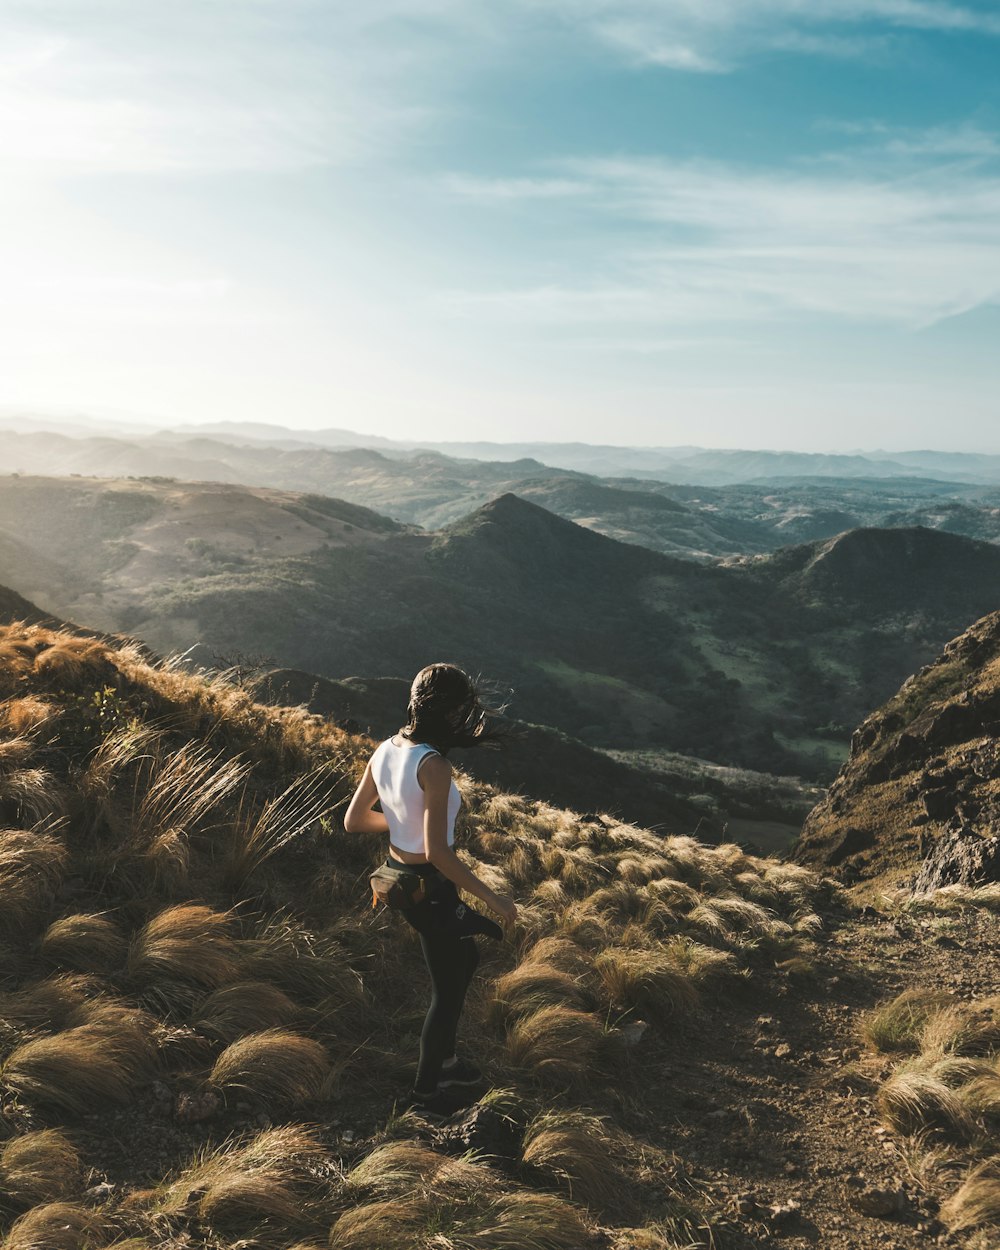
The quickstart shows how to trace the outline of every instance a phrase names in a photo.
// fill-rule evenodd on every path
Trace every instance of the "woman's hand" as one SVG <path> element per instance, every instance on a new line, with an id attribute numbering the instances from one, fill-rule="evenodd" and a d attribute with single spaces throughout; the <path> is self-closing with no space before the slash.
<path id="1" fill-rule="evenodd" d="M 518 908 L 513 899 L 507 896 L 495 895 L 489 905 L 500 917 L 505 933 L 509 934 L 517 919 Z"/>

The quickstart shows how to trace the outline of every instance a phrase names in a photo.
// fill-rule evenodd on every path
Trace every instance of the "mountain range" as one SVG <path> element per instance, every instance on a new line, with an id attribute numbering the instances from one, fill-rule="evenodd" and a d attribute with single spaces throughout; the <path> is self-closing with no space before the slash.
<path id="1" fill-rule="evenodd" d="M 311 494 L 205 483 L 69 478 L 0 478 L 0 580 L 60 614 L 102 630 L 136 632 L 162 653 L 202 643 L 223 660 L 247 654 L 330 678 L 373 675 L 406 678 L 431 659 L 446 656 L 515 688 L 515 714 L 601 748 L 661 748 L 762 771 L 827 778 L 841 762 L 851 728 L 950 637 L 1000 602 L 1000 547 L 927 529 L 860 530 L 719 566 L 695 564 L 607 538 L 508 492 L 433 534 L 417 530 L 355 505 Z"/>

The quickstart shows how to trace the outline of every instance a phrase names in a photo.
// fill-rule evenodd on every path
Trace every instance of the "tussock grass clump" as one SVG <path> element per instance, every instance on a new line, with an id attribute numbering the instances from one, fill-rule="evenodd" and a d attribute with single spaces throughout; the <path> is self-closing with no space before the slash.
<path id="1" fill-rule="evenodd" d="M 533 960 L 522 964 L 498 979 L 495 985 L 492 1012 L 493 1018 L 507 1021 L 526 1015 L 548 1006 L 567 1006 L 583 1011 L 589 1004 L 589 997 L 578 978 L 552 965 Z"/>
<path id="2" fill-rule="evenodd" d="M 326 761 L 303 775 L 295 778 L 283 792 L 266 803 L 260 813 L 254 817 L 240 815 L 234 823 L 227 852 L 226 872 L 231 883 L 241 884 L 277 852 L 328 816 L 345 792 L 344 779 Z"/>
<path id="3" fill-rule="evenodd" d="M 199 1004 L 192 1016 L 192 1022 L 202 1033 L 228 1044 L 248 1034 L 257 1033 L 289 1024 L 300 1014 L 299 1008 L 280 988 L 266 981 L 242 981 L 220 988 L 209 995 Z"/>
<path id="4" fill-rule="evenodd" d="M 149 992 L 150 996 L 165 1003 L 168 1009 L 177 1006 L 189 1007 L 196 995 L 237 978 L 239 966 L 237 944 L 231 933 L 230 916 L 199 904 L 180 904 L 164 910 L 150 920 L 131 941 L 125 969 L 131 983 Z"/>
<path id="5" fill-rule="evenodd" d="M 186 882 L 191 865 L 191 838 L 206 828 L 209 819 L 246 779 L 250 765 L 238 758 L 226 758 L 222 752 L 213 753 L 205 746 L 189 743 L 166 755 L 154 754 L 150 762 L 151 773 L 133 816 L 131 835 L 122 851 L 127 856 L 137 856 L 152 867 L 156 879 L 175 887 Z"/>
<path id="6" fill-rule="evenodd" d="M 377 1147 L 348 1172 L 344 1182 L 348 1191 L 376 1198 L 389 1198 L 395 1195 L 404 1196 L 419 1187 L 437 1195 L 474 1192 L 495 1186 L 498 1180 L 489 1169 L 470 1160 L 441 1154 L 422 1144 L 410 1141 L 397 1141 Z"/>
<path id="7" fill-rule="evenodd" d="M 426 1250 L 429 1244 L 428 1226 L 432 1224 L 437 1207 L 429 1196 L 421 1195 L 415 1197 L 382 1200 L 357 1206 L 341 1214 L 330 1229 L 328 1244 L 330 1250 L 408 1250 Z"/>
<path id="8" fill-rule="evenodd" d="M 883 1085 L 878 1096 L 878 1106 L 883 1117 L 899 1134 L 908 1135 L 929 1129 L 938 1129 L 959 1140 L 967 1140 L 974 1132 L 974 1123 L 960 1095 L 931 1071 L 915 1067 L 905 1067 L 896 1071 Z"/>
<path id="9" fill-rule="evenodd" d="M 53 1202 L 35 1207 L 14 1222 L 4 1242 L 5 1250 L 87 1250 L 95 1244 L 99 1244 L 107 1224 L 100 1214 L 91 1209 L 64 1202 Z"/>
<path id="10" fill-rule="evenodd" d="M 965 1104 L 972 1114 L 992 1122 L 994 1127 L 1000 1119 L 1000 1059 L 992 1065 L 983 1065 L 982 1069 L 970 1077 L 962 1089 L 962 1097 Z"/>
<path id="11" fill-rule="evenodd" d="M 512 1191 L 490 1200 L 483 1209 L 470 1214 L 464 1221 L 457 1221 L 453 1234 L 453 1244 L 471 1250 L 585 1250 L 594 1243 L 594 1238 L 580 1214 L 571 1206 L 555 1196 L 527 1191 Z"/>
<path id="12" fill-rule="evenodd" d="M 358 1004 L 363 998 L 361 979 L 351 966 L 349 954 L 337 933 L 310 930 L 287 916 L 273 915 L 262 921 L 254 937 L 245 942 L 242 967 L 245 976 L 270 982 L 278 986 L 294 1000 L 314 1004 Z"/>
<path id="13" fill-rule="evenodd" d="M 525 1070 L 549 1083 L 566 1086 L 587 1082 L 601 1070 L 607 1041 L 601 1022 L 596 1016 L 568 1007 L 555 1005 L 541 1008 L 529 1015 L 518 1018 L 511 1027 L 506 1040 L 506 1059 L 511 1066 Z"/>
<path id="14" fill-rule="evenodd" d="M 53 632 L 49 634 L 45 645 L 37 652 L 33 670 L 44 686 L 55 691 L 81 691 L 94 688 L 115 687 L 120 681 L 119 671 L 106 644 L 94 639 Z"/>
<path id="15" fill-rule="evenodd" d="M 604 1120 L 581 1112 L 549 1111 L 537 1115 L 528 1125 L 522 1144 L 522 1162 L 542 1174 L 575 1201 L 598 1210 L 614 1205 L 621 1198 L 623 1179 L 614 1164 L 615 1144 Z"/>
<path id="16" fill-rule="evenodd" d="M 61 966 L 81 972 L 106 973 L 122 967 L 128 951 L 127 941 L 115 922 L 105 915 L 99 914 L 76 914 L 54 921 L 45 932 L 40 942 L 39 950 L 44 958 Z"/>
<path id="17" fill-rule="evenodd" d="M 861 1025 L 864 1042 L 880 1053 L 915 1053 L 919 1052 L 921 1034 L 931 1016 L 952 1001 L 945 991 L 917 988 L 904 991 L 890 1002 L 870 1013 Z"/>
<path id="18" fill-rule="evenodd" d="M 1000 1155 L 996 1155 L 983 1161 L 971 1170 L 960 1188 L 940 1208 L 940 1218 L 952 1232 L 961 1232 L 988 1225 L 1000 1224 Z"/>
<path id="19" fill-rule="evenodd" d="M 330 1059 L 325 1048 L 320 1042 L 282 1028 L 272 1028 L 242 1038 L 228 1046 L 217 1058 L 209 1079 L 211 1083 L 223 1089 L 238 1089 L 249 1093 L 270 1105 L 295 1107 L 321 1097 L 331 1073 Z"/>
<path id="20" fill-rule="evenodd" d="M 313 1230 L 336 1183 L 336 1171 L 318 1137 L 304 1126 L 286 1125 L 263 1132 L 242 1146 L 230 1141 L 202 1153 L 172 1181 L 164 1186 L 154 1204 L 159 1213 L 176 1216 L 194 1216 L 218 1234 L 233 1236 L 266 1230 L 265 1243 L 287 1244 L 294 1234 Z"/>
<path id="21" fill-rule="evenodd" d="M 646 1014 L 664 1023 L 696 1008 L 700 999 L 694 975 L 674 955 L 675 948 L 663 946 L 658 949 L 610 947 L 597 955 L 593 962 L 609 1005 L 622 1009 L 638 1008 Z"/>
<path id="22" fill-rule="evenodd" d="M 994 996 L 971 1004 L 949 1004 L 933 1012 L 926 1020 L 920 1034 L 920 1048 L 922 1053 L 950 1054 L 966 1056 L 979 1056 L 991 1054 L 1000 1049 L 1000 996 Z"/>
<path id="23" fill-rule="evenodd" d="M 0 708 L 0 728 L 8 731 L 15 735 L 27 735 L 35 733 L 59 715 L 56 706 L 48 700 L 31 695 L 26 695 L 19 698 L 9 698 Z"/>
<path id="24" fill-rule="evenodd" d="M 0 1068 L 0 1082 L 26 1104 L 71 1114 L 82 1114 L 111 1102 L 125 1103 L 131 1100 L 140 1084 L 152 1076 L 155 1063 L 155 1049 L 150 1018 L 143 1013 L 115 1006 L 103 1010 L 93 1022 L 29 1041 L 14 1049 Z"/>
<path id="25" fill-rule="evenodd" d="M 68 859 L 68 853 L 63 843 L 51 833 L 25 830 L 2 830 L 0 834 L 0 930 L 9 933 L 36 930 L 45 918 Z"/>
<path id="26" fill-rule="evenodd" d="M 82 1173 L 78 1152 L 64 1134 L 54 1128 L 27 1133 L 8 1141 L 0 1152 L 0 1204 L 22 1209 L 44 1203 L 73 1198 L 82 1190 Z"/>
<path id="27" fill-rule="evenodd" d="M 72 973 L 57 973 L 6 994 L 0 994 L 0 1016 L 16 1028 L 23 1030 L 54 1032 L 86 1022 L 90 1001 L 100 994 L 100 984 L 95 978 Z"/>

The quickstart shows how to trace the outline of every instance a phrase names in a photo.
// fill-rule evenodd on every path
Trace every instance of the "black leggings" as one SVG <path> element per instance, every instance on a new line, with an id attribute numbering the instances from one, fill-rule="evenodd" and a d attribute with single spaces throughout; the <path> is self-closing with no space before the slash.
<path id="1" fill-rule="evenodd" d="M 469 984 L 479 962 L 479 953 L 474 936 L 462 937 L 445 929 L 440 920 L 445 906 L 458 904 L 457 892 L 453 883 L 443 879 L 435 888 L 432 895 L 412 907 L 403 909 L 403 914 L 419 935 L 426 964 L 430 974 L 432 992 L 421 1035 L 419 1060 L 414 1089 L 422 1093 L 431 1093 L 437 1086 L 444 1060 L 455 1053 L 457 1027 Z"/>

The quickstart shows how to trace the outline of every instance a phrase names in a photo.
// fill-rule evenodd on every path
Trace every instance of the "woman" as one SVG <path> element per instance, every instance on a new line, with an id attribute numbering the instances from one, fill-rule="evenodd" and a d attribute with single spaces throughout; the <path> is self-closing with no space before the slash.
<path id="1" fill-rule="evenodd" d="M 477 746 L 495 737 L 487 727 L 487 712 L 469 675 L 452 664 L 435 663 L 419 671 L 411 686 L 407 724 L 375 750 L 345 814 L 346 831 L 390 834 L 388 867 L 407 867 L 425 880 L 426 896 L 401 911 L 418 933 L 431 980 L 432 996 L 422 1030 L 418 1068 L 409 1106 L 432 1115 L 452 1110 L 452 1094 L 457 1087 L 477 1084 L 483 1076 L 476 1066 L 455 1056 L 456 1032 L 468 985 L 480 959 L 474 933 L 500 931 L 494 924 L 459 903 L 458 888 L 474 896 L 500 916 L 506 930 L 515 922 L 517 909 L 512 899 L 495 893 L 460 860 L 453 849 L 455 820 L 461 801 L 446 754 L 453 747 Z M 383 811 L 372 810 L 378 800 Z"/>

